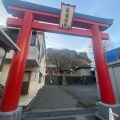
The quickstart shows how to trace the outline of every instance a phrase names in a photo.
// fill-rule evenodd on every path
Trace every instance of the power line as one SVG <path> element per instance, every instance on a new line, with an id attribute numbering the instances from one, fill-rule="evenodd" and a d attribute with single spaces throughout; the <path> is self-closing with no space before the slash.
<path id="1" fill-rule="evenodd" d="M 60 46 L 59 46 L 46 42 L 46 43 L 51 45 L 57 47 L 64 49 L 66 48 L 64 48 Z"/>
<path id="2" fill-rule="evenodd" d="M 5 22 L 5 21 L 1 19 L 0 18 L 1 22 Z"/>
<path id="3" fill-rule="evenodd" d="M 8 18 L 6 18 L 2 15 L 0 13 L 0 17 L 1 16 L 6 20 Z"/>
<path id="4" fill-rule="evenodd" d="M 2 15 L 0 14 L 1 17 L 5 19 L 5 22 L 2 18 L 1 21 L 3 21 L 5 24 L 6 18 Z"/>

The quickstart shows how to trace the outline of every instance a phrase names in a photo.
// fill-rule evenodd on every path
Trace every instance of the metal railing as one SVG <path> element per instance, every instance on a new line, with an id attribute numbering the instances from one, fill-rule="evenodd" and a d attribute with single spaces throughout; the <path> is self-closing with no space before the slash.
<path id="1" fill-rule="evenodd" d="M 120 118 L 120 116 L 114 113 L 113 113 L 111 108 L 109 108 L 109 120 L 115 120 L 114 116 L 118 118 L 119 120 Z"/>

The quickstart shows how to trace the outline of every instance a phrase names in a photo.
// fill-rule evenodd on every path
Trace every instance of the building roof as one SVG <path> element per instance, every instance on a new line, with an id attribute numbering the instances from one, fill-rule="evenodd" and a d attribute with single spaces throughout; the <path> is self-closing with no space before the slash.
<path id="1" fill-rule="evenodd" d="M 8 8 L 8 6 L 13 6 L 23 8 L 29 9 L 37 11 L 45 12 L 55 14 L 60 15 L 60 11 L 62 10 L 55 8 L 49 7 L 41 5 L 28 2 L 20 0 L 2 0 L 4 6 L 8 13 L 12 13 L 11 12 Z M 79 13 L 74 12 L 76 13 L 74 13 L 74 18 L 83 19 L 81 20 L 86 20 L 94 22 L 96 22 L 104 24 L 108 24 L 110 27 L 113 23 L 113 19 L 108 19 L 92 16 Z M 17 14 L 13 14 L 14 17 L 18 17 Z M 102 27 L 104 28 L 100 28 L 104 30 L 108 28 L 104 27 L 106 28 Z M 73 21 L 73 25 L 74 27 L 74 23 Z"/>
<path id="2" fill-rule="evenodd" d="M 79 67 L 78 65 L 76 69 L 80 69 L 85 68 L 83 69 L 88 69 L 92 68 L 91 65 L 79 65 Z"/>
<path id="3" fill-rule="evenodd" d="M 120 47 L 119 47 L 117 48 L 116 48 L 112 50 L 106 52 L 105 54 L 107 62 L 107 63 L 119 61 L 120 63 L 120 57 L 119 59 L 120 53 Z"/>
<path id="4" fill-rule="evenodd" d="M 0 47 L 1 45 L 4 49 L 10 51 L 8 50 L 13 50 L 17 52 L 20 51 L 20 50 L 17 45 L 13 42 L 9 36 L 0 28 Z"/>
<path id="5" fill-rule="evenodd" d="M 48 64 L 47 63 L 46 68 L 57 68 L 57 66 L 53 64 Z"/>
<path id="6" fill-rule="evenodd" d="M 106 52 L 105 53 L 105 54 L 118 50 L 120 50 L 120 47 L 113 49 Z"/>

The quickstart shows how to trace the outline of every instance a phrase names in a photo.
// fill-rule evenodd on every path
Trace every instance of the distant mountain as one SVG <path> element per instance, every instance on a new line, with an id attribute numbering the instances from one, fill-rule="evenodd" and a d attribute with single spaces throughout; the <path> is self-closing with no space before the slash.
<path id="1" fill-rule="evenodd" d="M 91 63 L 91 61 L 88 57 L 86 52 L 79 52 L 78 54 L 78 52 L 74 50 L 64 49 L 58 49 L 48 48 L 47 51 L 47 64 L 52 64 L 56 65 L 59 70 L 63 69 L 67 70 L 75 68 L 77 66 L 82 65 L 86 65 Z"/>

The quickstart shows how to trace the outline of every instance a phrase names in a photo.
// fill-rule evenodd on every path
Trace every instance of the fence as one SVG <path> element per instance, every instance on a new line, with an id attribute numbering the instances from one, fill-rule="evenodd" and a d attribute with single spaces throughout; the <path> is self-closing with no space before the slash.
<path id="1" fill-rule="evenodd" d="M 82 85 L 95 84 L 96 81 L 91 78 L 93 77 L 89 76 L 65 76 L 65 78 L 68 86 L 69 85 Z M 63 76 L 50 75 L 46 75 L 45 80 L 45 85 L 62 85 L 62 82 Z"/>

